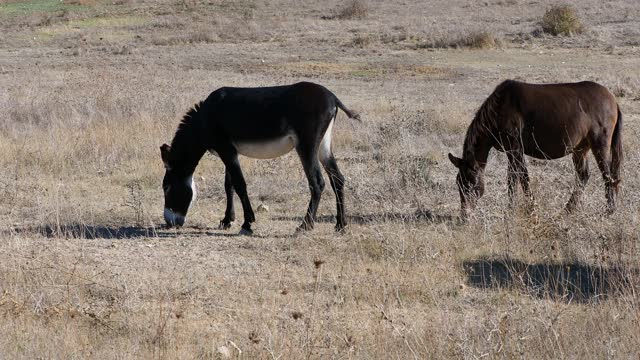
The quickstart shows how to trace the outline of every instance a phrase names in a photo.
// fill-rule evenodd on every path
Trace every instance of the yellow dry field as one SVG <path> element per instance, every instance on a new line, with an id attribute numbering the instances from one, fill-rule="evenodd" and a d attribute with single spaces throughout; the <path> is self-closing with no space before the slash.
<path id="1" fill-rule="evenodd" d="M 278 359 L 315 358 L 530 358 L 534 359 L 637 358 L 640 351 L 640 140 L 640 4 L 635 0 L 570 0 L 584 26 L 583 33 L 556 37 L 540 31 L 542 15 L 556 2 L 549 0 L 426 1 L 172 0 L 11 0 L 0 5 L 0 358 L 255 358 Z M 334 150 L 346 179 L 346 199 L 350 225 L 345 234 L 334 234 L 335 199 L 328 185 L 323 197 L 315 230 L 295 235 L 310 196 L 300 163 L 294 153 L 274 160 L 241 159 L 253 205 L 265 204 L 270 211 L 257 213 L 256 236 L 238 236 L 239 222 L 229 232 L 216 229 L 224 211 L 223 164 L 211 155 L 205 156 L 195 174 L 200 197 L 189 213 L 188 226 L 178 230 L 163 228 L 160 145 L 171 138 L 183 113 L 218 87 L 288 84 L 304 80 L 322 83 L 362 116 L 362 124 L 339 115 L 334 134 Z M 506 156 L 492 151 L 486 175 L 487 191 L 468 225 L 458 223 L 459 199 L 447 153 L 460 154 L 465 131 L 479 105 L 501 81 L 508 78 L 538 83 L 592 80 L 607 86 L 617 97 L 624 116 L 624 179 L 618 212 L 604 217 L 604 184 L 591 155 L 591 177 L 580 211 L 569 215 L 562 210 L 575 184 L 571 157 L 550 162 L 527 160 L 537 204 L 535 216 L 528 216 L 520 204 L 513 212 L 506 210 Z"/>

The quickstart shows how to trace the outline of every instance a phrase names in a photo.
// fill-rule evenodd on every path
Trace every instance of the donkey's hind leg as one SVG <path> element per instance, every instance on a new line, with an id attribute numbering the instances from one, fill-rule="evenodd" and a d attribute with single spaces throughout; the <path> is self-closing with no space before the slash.
<path id="1" fill-rule="evenodd" d="M 298 230 L 309 230 L 313 229 L 316 217 L 317 210 L 322 193 L 324 189 L 325 185 L 317 154 L 317 150 L 308 145 L 298 145 L 297 151 L 302 163 L 308 182 L 311 194 L 311 197 L 306 214 L 301 225 L 298 228 Z"/>
<path id="2" fill-rule="evenodd" d="M 615 182 L 611 175 L 611 157 L 610 146 L 606 145 L 600 146 L 592 149 L 593 153 L 603 177 L 605 183 L 605 187 L 607 202 L 607 213 L 610 214 L 614 212 L 616 207 L 615 200 Z"/>
<path id="3" fill-rule="evenodd" d="M 225 170 L 225 181 L 224 185 L 226 197 L 226 209 L 224 218 L 220 222 L 219 228 L 225 230 L 230 228 L 233 221 L 235 221 L 234 198 L 234 190 L 232 181 L 230 173 L 228 167 Z"/>
<path id="4" fill-rule="evenodd" d="M 587 155 L 588 151 L 578 151 L 573 153 L 572 157 L 576 173 L 576 187 L 572 193 L 570 198 L 568 202 L 565 207 L 566 212 L 573 212 L 577 208 L 581 201 L 582 195 L 589 179 L 589 169 Z"/>
<path id="5" fill-rule="evenodd" d="M 333 153 L 323 155 L 321 153 L 320 160 L 329 177 L 331 186 L 336 198 L 336 205 L 337 209 L 336 218 L 336 225 L 335 227 L 336 231 L 342 231 L 346 225 L 346 220 L 344 206 L 344 191 L 343 193 L 345 179 L 339 169 Z"/>

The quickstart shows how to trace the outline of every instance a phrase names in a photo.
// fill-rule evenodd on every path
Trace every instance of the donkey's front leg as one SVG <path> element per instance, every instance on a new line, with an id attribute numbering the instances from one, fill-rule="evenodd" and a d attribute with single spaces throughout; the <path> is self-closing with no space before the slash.
<path id="1" fill-rule="evenodd" d="M 236 151 L 229 151 L 229 153 L 224 156 L 220 154 L 222 159 L 225 164 L 226 168 L 229 173 L 232 186 L 240 198 L 244 214 L 244 221 L 241 229 L 240 234 L 252 234 L 251 223 L 255 222 L 255 217 L 247 192 L 246 183 L 242 173 Z"/>
<path id="2" fill-rule="evenodd" d="M 225 230 L 230 228 L 233 221 L 235 221 L 234 198 L 234 190 L 233 185 L 231 180 L 231 176 L 228 168 L 225 168 L 225 184 L 224 184 L 226 196 L 226 205 L 225 216 L 220 222 L 219 228 Z"/>

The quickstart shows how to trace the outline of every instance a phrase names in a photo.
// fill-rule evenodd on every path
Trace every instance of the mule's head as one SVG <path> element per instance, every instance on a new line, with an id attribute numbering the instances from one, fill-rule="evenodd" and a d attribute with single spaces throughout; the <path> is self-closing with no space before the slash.
<path id="1" fill-rule="evenodd" d="M 192 172 L 187 171 L 176 166 L 174 161 L 170 146 L 165 144 L 160 147 L 161 155 L 166 171 L 163 179 L 162 186 L 164 194 L 164 216 L 167 226 L 181 226 L 184 224 L 189 207 L 196 197 L 196 190 Z"/>
<path id="2" fill-rule="evenodd" d="M 478 200 L 484 193 L 484 187 L 483 170 L 477 163 L 463 159 L 458 158 L 449 153 L 449 159 L 459 170 L 456 179 L 461 201 L 461 216 L 463 220 L 467 220 L 469 211 L 474 209 Z"/>

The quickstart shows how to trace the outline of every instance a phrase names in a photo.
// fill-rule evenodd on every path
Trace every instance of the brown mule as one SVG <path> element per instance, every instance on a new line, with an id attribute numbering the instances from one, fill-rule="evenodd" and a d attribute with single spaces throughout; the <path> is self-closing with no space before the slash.
<path id="1" fill-rule="evenodd" d="M 622 115 L 614 97 L 605 87 L 593 82 L 537 85 L 508 80 L 500 84 L 481 106 L 466 133 L 462 159 L 449 154 L 449 159 L 459 170 L 456 180 L 461 198 L 461 217 L 466 220 L 470 208 L 474 209 L 477 199 L 483 195 L 484 187 L 483 175 L 490 149 L 495 148 L 506 153 L 508 158 L 508 190 L 510 206 L 513 206 L 517 180 L 519 181 L 532 206 L 533 200 L 529 185 L 529 180 L 524 154 L 539 159 L 556 159 L 572 154 L 577 176 L 576 188 L 566 206 L 566 211 L 573 211 L 579 203 L 589 176 L 587 153 L 592 150 L 605 182 L 608 214 L 615 210 L 615 199 L 620 181 L 620 170 L 623 157 L 622 148 Z"/>

